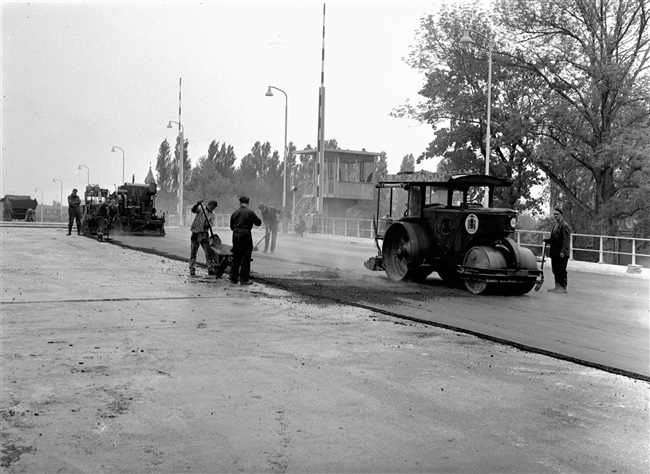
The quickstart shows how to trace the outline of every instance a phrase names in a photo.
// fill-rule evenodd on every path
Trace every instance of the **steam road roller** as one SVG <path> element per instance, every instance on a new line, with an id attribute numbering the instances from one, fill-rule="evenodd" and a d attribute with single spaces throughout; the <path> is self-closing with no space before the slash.
<path id="1" fill-rule="evenodd" d="M 421 282 L 434 272 L 451 285 L 464 285 L 466 289 L 475 294 L 490 292 L 521 295 L 527 293 L 543 280 L 543 272 L 538 269 L 536 257 L 529 249 L 518 246 L 513 239 L 517 220 L 516 210 L 493 207 L 494 191 L 496 187 L 511 186 L 510 180 L 487 175 L 451 175 L 443 173 L 420 171 L 385 175 L 378 184 L 377 214 L 373 220 L 378 254 L 364 263 L 367 269 L 379 271 L 383 270 L 391 280 Z M 486 192 L 488 196 L 486 208 L 482 203 Z"/>

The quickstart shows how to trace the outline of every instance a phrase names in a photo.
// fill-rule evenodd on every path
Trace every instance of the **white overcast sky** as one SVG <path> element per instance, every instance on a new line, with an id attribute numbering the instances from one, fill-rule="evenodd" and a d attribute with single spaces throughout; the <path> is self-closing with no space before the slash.
<path id="1" fill-rule="evenodd" d="M 284 95 L 276 91 L 274 98 L 264 96 L 269 84 L 288 93 L 288 140 L 300 148 L 309 144 L 316 147 L 322 40 L 323 2 L 304 1 L 286 2 L 263 1 L 253 2 L 2 2 L 2 177 L 0 194 L 27 194 L 41 201 L 41 189 L 47 204 L 60 197 L 62 180 L 64 198 L 74 186 L 82 192 L 88 180 L 110 189 L 122 183 L 122 152 L 111 153 L 112 145 L 125 149 L 125 180 L 143 182 L 150 164 L 154 172 L 159 145 L 165 138 L 174 146 L 177 130 L 166 129 L 169 120 L 179 121 L 179 78 L 182 78 L 182 121 L 192 163 L 205 154 L 212 139 L 233 146 L 238 159 L 249 152 L 255 141 L 268 142 L 281 153 L 284 137 Z M 432 128 L 414 121 L 389 117 L 391 110 L 408 100 L 416 100 L 424 78 L 402 62 L 411 49 L 421 17 L 454 0 L 370 2 L 335 1 L 326 3 L 325 72 L 326 103 L 325 138 L 337 138 L 340 148 L 388 152 L 390 172 L 397 172 L 403 156 L 411 152 L 417 157 L 432 139 Z M 434 169 L 435 163 L 430 161 L 417 168 Z"/>

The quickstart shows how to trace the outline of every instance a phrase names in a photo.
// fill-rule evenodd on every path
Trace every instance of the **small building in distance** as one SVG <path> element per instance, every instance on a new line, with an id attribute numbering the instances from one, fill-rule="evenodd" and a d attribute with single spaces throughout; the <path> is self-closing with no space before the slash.
<path id="1" fill-rule="evenodd" d="M 323 207 L 320 214 L 326 217 L 344 217 L 346 210 L 362 202 L 372 202 L 374 198 L 374 184 L 373 179 L 378 158 L 381 153 L 367 152 L 364 148 L 360 151 L 337 149 L 325 149 L 324 154 L 323 187 L 322 193 L 323 201 Z M 317 191 L 317 171 L 318 151 L 314 149 L 296 150 L 293 155 L 311 156 L 314 163 L 312 179 L 303 184 L 304 189 L 299 190 L 300 201 L 296 208 L 295 215 L 316 213 Z"/>

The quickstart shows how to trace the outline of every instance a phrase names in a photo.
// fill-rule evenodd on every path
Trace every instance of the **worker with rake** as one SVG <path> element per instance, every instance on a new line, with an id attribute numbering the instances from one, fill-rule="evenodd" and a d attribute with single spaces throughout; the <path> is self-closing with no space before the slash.
<path id="1" fill-rule="evenodd" d="M 215 223 L 216 218 L 213 211 L 218 205 L 217 201 L 211 199 L 204 208 L 203 205 L 203 200 L 199 200 L 190 210 L 196 215 L 190 228 L 191 234 L 191 249 L 189 262 L 190 276 L 196 275 L 196 258 L 199 246 L 203 248 L 205 255 L 209 275 L 216 275 L 216 270 L 215 268 L 218 263 L 218 258 L 215 254 L 210 244 L 210 240 L 209 231 Z"/>
<path id="2" fill-rule="evenodd" d="M 276 208 L 268 206 L 262 203 L 257 207 L 261 212 L 263 221 L 266 228 L 265 239 L 264 237 L 265 244 L 264 253 L 268 252 L 269 248 L 269 240 L 270 242 L 270 252 L 273 253 L 275 249 L 277 237 L 279 220 L 280 221 L 283 212 Z"/>

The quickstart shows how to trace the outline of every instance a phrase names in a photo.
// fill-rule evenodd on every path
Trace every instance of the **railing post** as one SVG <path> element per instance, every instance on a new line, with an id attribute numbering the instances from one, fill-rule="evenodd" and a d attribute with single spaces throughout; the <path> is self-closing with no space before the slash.
<path id="1" fill-rule="evenodd" d="M 598 263 L 604 263 L 603 256 L 603 238 L 601 235 L 599 238 L 599 259 Z"/>
<path id="2" fill-rule="evenodd" d="M 572 233 L 570 236 L 570 249 L 569 258 L 570 260 L 574 260 L 574 256 L 573 251 L 574 251 L 573 246 L 573 239 L 574 237 Z"/>
<path id="3" fill-rule="evenodd" d="M 636 265 L 636 239 L 633 238 L 632 241 L 632 265 Z"/>
<path id="4" fill-rule="evenodd" d="M 347 219 L 344 219 L 344 235 L 347 236 Z"/>

